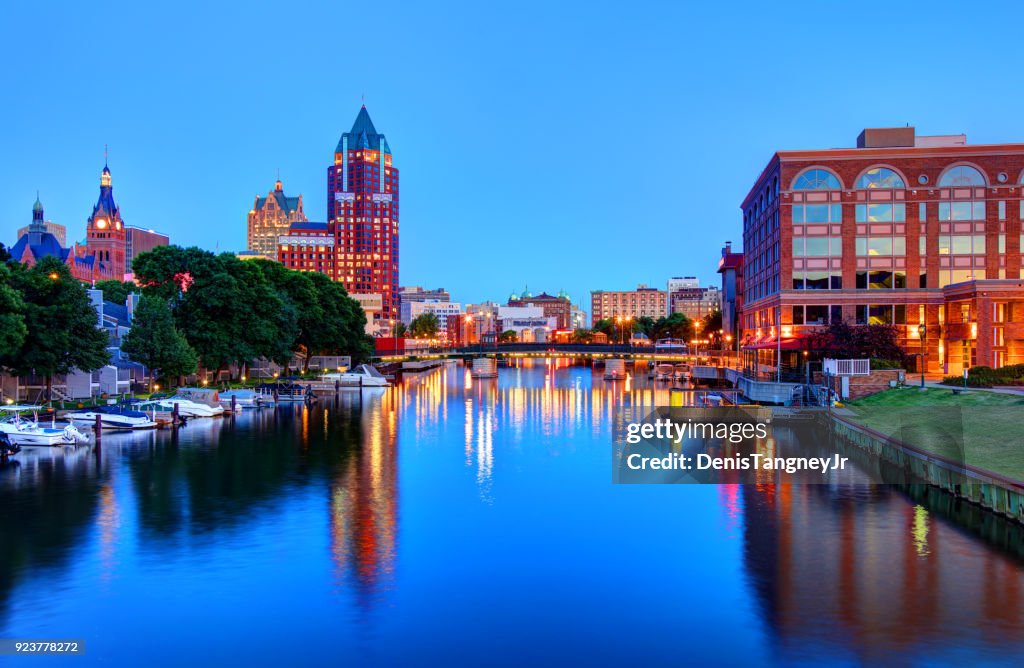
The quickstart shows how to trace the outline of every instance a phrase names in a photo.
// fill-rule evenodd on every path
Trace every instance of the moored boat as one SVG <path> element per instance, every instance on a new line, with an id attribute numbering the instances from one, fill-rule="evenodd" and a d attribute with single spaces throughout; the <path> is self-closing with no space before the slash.
<path id="1" fill-rule="evenodd" d="M 341 386 L 380 387 L 387 386 L 387 379 L 377 369 L 370 365 L 366 364 L 362 364 L 348 371 L 339 373 L 334 372 L 325 374 L 321 377 L 328 382 L 338 381 Z"/>
<path id="2" fill-rule="evenodd" d="M 224 414 L 224 409 L 220 405 L 210 406 L 178 397 L 172 397 L 142 402 L 135 405 L 139 410 L 148 410 L 165 411 L 173 413 L 176 406 L 178 415 L 189 418 L 198 417 L 215 417 Z"/>
<path id="3" fill-rule="evenodd" d="M 69 413 L 65 416 L 72 424 L 86 426 L 94 426 L 98 417 L 102 428 L 118 430 L 153 429 L 157 427 L 157 422 L 147 413 L 124 406 L 116 405 L 108 405 L 89 408 Z"/>
<path id="4" fill-rule="evenodd" d="M 5 433 L 12 445 L 25 446 L 54 446 L 87 443 L 89 439 L 72 424 L 58 423 L 51 417 L 50 426 L 40 425 L 38 414 L 43 408 L 39 406 L 11 405 L 9 406 L 0 406 L 0 413 L 6 417 L 0 422 L 0 432 Z"/>
<path id="5" fill-rule="evenodd" d="M 672 364 L 660 364 L 655 367 L 655 380 L 666 381 L 672 379 L 674 370 Z"/>

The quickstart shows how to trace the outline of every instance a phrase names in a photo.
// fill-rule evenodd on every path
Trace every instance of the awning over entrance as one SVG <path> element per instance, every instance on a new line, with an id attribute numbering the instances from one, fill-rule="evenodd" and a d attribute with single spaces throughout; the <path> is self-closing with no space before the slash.
<path id="1" fill-rule="evenodd" d="M 801 338 L 783 338 L 781 344 L 773 337 L 763 337 L 741 347 L 746 350 L 761 350 L 766 349 L 775 350 L 780 349 L 790 351 L 796 351 L 805 349 L 805 341 Z"/>

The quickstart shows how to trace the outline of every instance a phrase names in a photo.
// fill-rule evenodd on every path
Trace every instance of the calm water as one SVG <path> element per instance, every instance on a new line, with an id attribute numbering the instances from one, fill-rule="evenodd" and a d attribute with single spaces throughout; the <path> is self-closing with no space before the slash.
<path id="1" fill-rule="evenodd" d="M 471 381 L 461 367 L 451 367 L 391 389 L 344 395 L 311 408 L 289 407 L 221 420 L 195 421 L 177 433 L 105 434 L 100 455 L 84 447 L 64 456 L 46 451 L 0 469 L 0 638 L 84 638 L 88 654 L 80 659 L 20 659 L 22 663 L 184 664 L 315 665 L 704 663 L 857 664 L 1008 664 L 1024 655 L 1024 563 L 1007 548 L 1021 530 L 925 490 L 905 491 L 858 483 L 856 470 L 838 485 L 611 485 L 611 414 L 622 403 L 667 403 L 667 394 L 642 379 L 607 385 L 586 368 L 540 363 L 502 371 L 499 380 Z"/>

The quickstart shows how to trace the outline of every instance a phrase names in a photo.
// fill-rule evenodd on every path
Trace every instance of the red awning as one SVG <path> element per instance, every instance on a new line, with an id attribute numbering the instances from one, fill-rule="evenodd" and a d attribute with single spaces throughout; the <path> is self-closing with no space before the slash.
<path id="1" fill-rule="evenodd" d="M 780 348 L 787 351 L 802 350 L 805 348 L 804 339 L 800 338 L 786 338 L 781 341 L 781 345 L 774 337 L 767 337 L 742 347 L 748 349 L 760 350 L 765 349 L 776 350 Z"/>

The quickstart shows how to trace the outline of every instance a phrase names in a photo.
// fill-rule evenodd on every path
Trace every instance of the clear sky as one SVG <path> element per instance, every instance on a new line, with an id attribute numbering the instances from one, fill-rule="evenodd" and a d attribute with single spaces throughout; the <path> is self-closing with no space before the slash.
<path id="1" fill-rule="evenodd" d="M 1024 14 L 1021 3 L 928 3 L 923 10 L 886 2 L 844 11 L 839 3 L 707 3 L 696 9 L 679 3 L 496 3 L 201 2 L 110 2 L 20 2 L 7 7 L 0 49 L 4 55 L 3 159 L 0 163 L 2 242 L 12 245 L 16 228 L 29 222 L 36 189 L 40 190 L 48 218 L 68 226 L 70 238 L 84 238 L 84 223 L 96 199 L 104 144 L 109 144 L 115 195 L 127 223 L 168 232 L 174 243 L 231 251 L 244 249 L 246 216 L 254 196 L 271 190 L 278 167 L 288 195 L 302 193 L 310 220 L 326 217 L 326 170 L 340 134 L 351 126 L 363 97 L 378 130 L 386 134 L 401 173 L 401 283 L 446 287 L 459 302 L 506 298 L 510 290 L 566 291 L 588 308 L 591 289 L 629 289 L 641 282 L 661 286 L 669 276 L 693 275 L 711 283 L 723 240 L 741 241 L 739 202 L 775 149 L 851 146 L 862 127 L 914 124 L 922 134 L 966 133 L 970 143 L 1023 141 L 1020 28 Z"/>

